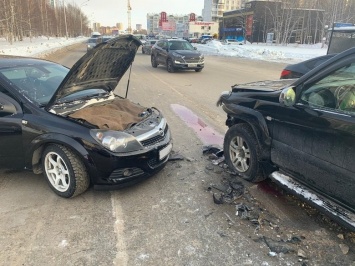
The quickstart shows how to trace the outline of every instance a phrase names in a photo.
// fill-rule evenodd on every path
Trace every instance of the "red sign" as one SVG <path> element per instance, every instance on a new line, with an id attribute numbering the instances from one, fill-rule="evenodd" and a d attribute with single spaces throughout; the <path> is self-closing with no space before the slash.
<path id="1" fill-rule="evenodd" d="M 175 22 L 171 21 L 169 22 L 162 22 L 162 30 L 165 31 L 175 31 Z"/>
<path id="2" fill-rule="evenodd" d="M 160 17 L 160 18 L 162 22 L 166 22 L 167 20 L 167 13 L 165 12 L 161 12 Z"/>
<path id="3" fill-rule="evenodd" d="M 197 25 L 206 26 L 214 24 L 214 22 L 209 22 L 195 21 L 194 25 Z"/>
<path id="4" fill-rule="evenodd" d="M 248 15 L 246 21 L 246 35 L 248 36 L 252 35 L 253 19 L 253 15 Z"/>
<path id="5" fill-rule="evenodd" d="M 190 21 L 195 21 L 196 19 L 195 13 L 191 13 L 189 17 L 189 21 L 192 22 Z"/>

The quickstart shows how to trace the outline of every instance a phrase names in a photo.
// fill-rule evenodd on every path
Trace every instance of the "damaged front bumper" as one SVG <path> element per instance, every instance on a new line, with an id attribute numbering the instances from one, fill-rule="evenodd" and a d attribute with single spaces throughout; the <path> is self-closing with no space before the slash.
<path id="1" fill-rule="evenodd" d="M 121 154 L 117 156 L 110 154 L 109 158 L 103 155 L 94 154 L 97 158 L 93 159 L 97 162 L 101 161 L 101 163 L 96 165 L 97 173 L 92 176 L 95 176 L 94 185 L 94 189 L 101 190 L 110 190 L 129 186 L 139 182 L 155 174 L 164 168 L 169 158 L 169 156 L 173 146 L 170 131 L 167 129 L 162 140 L 157 144 L 146 147 L 144 150 L 128 154 Z"/>

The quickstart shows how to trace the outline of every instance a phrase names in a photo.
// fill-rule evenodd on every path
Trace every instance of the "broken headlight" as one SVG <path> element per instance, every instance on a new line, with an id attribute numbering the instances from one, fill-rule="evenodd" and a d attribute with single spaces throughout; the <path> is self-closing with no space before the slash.
<path id="1" fill-rule="evenodd" d="M 124 132 L 108 130 L 91 130 L 90 133 L 93 138 L 103 146 L 107 149 L 114 152 L 131 152 L 139 150 L 143 148 L 139 142 L 131 135 Z"/>

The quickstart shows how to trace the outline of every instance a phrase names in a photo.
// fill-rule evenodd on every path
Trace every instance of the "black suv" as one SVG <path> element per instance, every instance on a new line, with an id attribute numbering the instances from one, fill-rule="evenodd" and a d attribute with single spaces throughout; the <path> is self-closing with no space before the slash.
<path id="1" fill-rule="evenodd" d="M 164 40 L 160 40 L 152 47 L 151 52 L 151 63 L 152 67 L 156 68 L 160 64 L 167 66 L 167 71 L 171 73 L 175 72 L 178 69 L 192 69 L 197 72 L 201 72 L 204 67 L 204 56 L 191 45 L 188 41 L 181 39 L 168 39 Z"/>
<path id="2" fill-rule="evenodd" d="M 224 153 L 228 165 L 242 177 L 253 182 L 260 181 L 269 176 L 275 181 L 316 207 L 320 208 L 336 220 L 355 231 L 355 199 L 354 195 L 355 179 L 355 47 L 335 56 L 296 80 L 289 80 L 267 81 L 232 86 L 232 91 L 222 93 L 218 102 L 227 114 L 226 124 L 229 128 L 224 138 Z"/>

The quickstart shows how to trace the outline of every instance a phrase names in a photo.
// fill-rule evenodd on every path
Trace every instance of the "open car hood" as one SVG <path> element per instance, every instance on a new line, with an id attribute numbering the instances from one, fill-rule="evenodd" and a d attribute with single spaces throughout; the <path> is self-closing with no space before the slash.
<path id="1" fill-rule="evenodd" d="M 70 70 L 48 103 L 46 108 L 48 110 L 62 98 L 76 92 L 94 88 L 104 89 L 108 91 L 113 91 L 122 77 L 134 60 L 137 50 L 142 43 L 132 35 L 122 35 L 100 44 L 85 54 L 82 58 L 78 60 Z"/>

